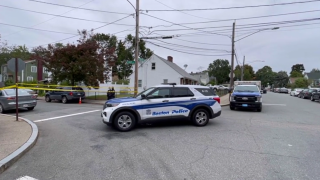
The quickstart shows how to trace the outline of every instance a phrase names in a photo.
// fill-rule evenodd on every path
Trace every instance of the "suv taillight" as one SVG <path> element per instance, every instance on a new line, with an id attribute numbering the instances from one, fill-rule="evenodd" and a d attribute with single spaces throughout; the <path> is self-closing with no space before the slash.
<path id="1" fill-rule="evenodd" d="M 212 99 L 216 100 L 220 105 L 220 97 L 215 97 Z"/>
<path id="2" fill-rule="evenodd" d="M 15 100 L 17 98 L 13 97 L 8 97 L 7 100 Z"/>
<path id="3" fill-rule="evenodd" d="M 73 92 L 69 92 L 69 95 L 72 96 L 73 96 Z"/>

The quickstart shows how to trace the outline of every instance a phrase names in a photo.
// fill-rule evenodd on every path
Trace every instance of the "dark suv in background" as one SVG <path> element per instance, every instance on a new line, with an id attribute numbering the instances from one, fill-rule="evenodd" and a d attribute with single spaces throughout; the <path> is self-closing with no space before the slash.
<path id="1" fill-rule="evenodd" d="M 320 88 L 317 89 L 313 92 L 312 92 L 310 100 L 313 101 L 318 100 L 320 104 Z"/>
<path id="2" fill-rule="evenodd" d="M 53 91 L 50 91 L 46 93 L 45 98 L 46 102 L 51 102 L 51 100 L 58 100 L 65 104 L 66 103 L 69 101 L 79 101 L 80 97 L 81 97 L 82 100 L 85 99 L 85 93 L 81 87 L 58 87 L 57 90 Z"/>

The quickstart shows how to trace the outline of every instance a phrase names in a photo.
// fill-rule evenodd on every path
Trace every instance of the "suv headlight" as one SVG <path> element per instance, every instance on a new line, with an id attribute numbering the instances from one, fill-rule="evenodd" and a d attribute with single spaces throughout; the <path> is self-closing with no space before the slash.
<path id="1" fill-rule="evenodd" d="M 257 100 L 257 102 L 260 102 L 262 97 L 263 96 L 256 96 Z"/>
<path id="2" fill-rule="evenodd" d="M 233 95 L 230 96 L 230 101 L 235 101 L 235 96 Z"/>

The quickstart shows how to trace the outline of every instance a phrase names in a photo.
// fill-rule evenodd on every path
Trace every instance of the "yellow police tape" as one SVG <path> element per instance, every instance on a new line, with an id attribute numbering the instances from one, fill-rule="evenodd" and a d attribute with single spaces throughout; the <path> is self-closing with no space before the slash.
<path id="1" fill-rule="evenodd" d="M 109 88 L 108 89 L 115 86 L 112 85 L 108 87 L 101 87 L 85 86 L 86 85 L 82 86 L 72 86 L 56 85 L 51 85 L 47 84 L 49 85 L 43 84 L 34 84 L 22 83 L 18 83 L 18 85 L 23 86 L 38 86 L 53 87 L 81 87 L 88 88 L 101 89 L 105 89 Z M 121 89 L 130 89 L 132 88 L 133 90 L 133 87 L 118 87 Z"/>
<path id="2" fill-rule="evenodd" d="M 94 92 L 105 93 L 109 92 L 122 93 L 133 93 L 136 91 L 122 91 L 124 90 L 116 91 L 109 91 L 105 90 L 107 91 L 95 90 L 70 90 L 64 89 L 50 88 L 34 87 L 29 87 L 19 86 L 18 85 L 18 89 L 27 89 L 36 90 L 53 91 L 65 91 L 70 92 L 68 91 L 77 92 L 83 92 L 81 91 L 88 92 Z M 0 89 L 0 90 L 11 89 L 16 88 L 17 86 L 15 85 L 11 85 L 13 86 L 9 86 L 1 88 Z M 69 87 L 67 86 L 58 86 L 61 87 Z M 72 86 L 75 87 L 80 87 L 78 86 Z"/>

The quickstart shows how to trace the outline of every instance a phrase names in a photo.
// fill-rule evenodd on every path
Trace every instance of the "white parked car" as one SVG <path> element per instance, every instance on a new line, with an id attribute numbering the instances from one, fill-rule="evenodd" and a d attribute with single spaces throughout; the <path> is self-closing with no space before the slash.
<path id="1" fill-rule="evenodd" d="M 298 94 L 304 89 L 300 88 L 296 88 L 290 92 L 290 96 L 298 96 Z"/>

